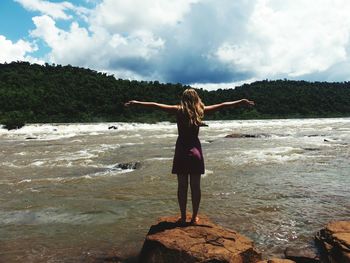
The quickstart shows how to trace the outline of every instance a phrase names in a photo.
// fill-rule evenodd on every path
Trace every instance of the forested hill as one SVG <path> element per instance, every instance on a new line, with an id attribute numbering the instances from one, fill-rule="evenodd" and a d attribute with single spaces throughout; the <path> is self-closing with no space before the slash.
<path id="1" fill-rule="evenodd" d="M 160 102 L 170 104 L 177 104 L 184 89 L 189 88 L 180 84 L 164 84 L 157 82 L 133 81 L 117 79 L 113 76 L 87 69 L 69 66 L 51 65 L 47 64 L 43 66 L 26 62 L 16 62 L 8 64 L 0 64 L 0 122 L 9 126 L 13 121 L 36 122 L 79 122 L 102 121 L 133 121 L 152 122 L 169 120 L 169 116 L 165 113 L 140 107 L 124 108 L 123 103 L 131 99 Z M 266 80 L 243 85 L 234 89 L 210 91 L 198 90 L 203 102 L 208 105 L 224 101 L 248 98 L 256 101 L 256 107 L 223 110 L 207 118 L 212 119 L 280 118 L 299 117 L 325 117 L 350 116 L 350 82 L 338 83 L 295 81 L 284 80 L 270 81 Z"/>

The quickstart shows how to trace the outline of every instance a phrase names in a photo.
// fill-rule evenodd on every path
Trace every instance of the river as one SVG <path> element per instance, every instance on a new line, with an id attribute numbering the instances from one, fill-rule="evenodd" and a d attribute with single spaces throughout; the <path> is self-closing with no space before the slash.
<path id="1" fill-rule="evenodd" d="M 155 124 L 125 123 L 53 124 L 29 124 L 20 129 L 9 131 L 0 128 L 0 262 L 85 262 L 92 259 L 118 255 L 128 257 L 136 255 L 150 226 L 161 216 L 178 214 L 178 208 L 176 196 L 177 186 L 176 176 L 171 174 L 172 160 L 177 133 L 176 124 L 164 122 Z M 302 246 L 311 241 L 314 233 L 331 220 L 350 219 L 350 118 L 335 118 L 331 119 L 315 119 L 208 121 L 208 127 L 201 128 L 200 134 L 207 172 L 202 177 L 202 198 L 200 212 L 209 216 L 213 221 L 250 237 L 265 256 L 281 256 L 286 246 Z M 138 169 L 120 169 L 118 164 L 140 162 Z M 235 133 L 237 138 L 224 138 L 229 134 Z M 113 125 L 117 129 L 107 129 Z"/>

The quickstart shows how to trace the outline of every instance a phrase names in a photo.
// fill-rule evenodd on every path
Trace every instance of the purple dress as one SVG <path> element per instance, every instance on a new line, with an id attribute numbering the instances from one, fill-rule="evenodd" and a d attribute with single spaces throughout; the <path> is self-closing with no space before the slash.
<path id="1" fill-rule="evenodd" d="M 199 130 L 199 126 L 188 126 L 187 121 L 180 109 L 177 113 L 177 117 L 178 137 L 176 143 L 175 153 L 173 161 L 172 174 L 204 174 L 205 169 L 204 166 L 204 162 L 201 144 L 198 137 Z"/>

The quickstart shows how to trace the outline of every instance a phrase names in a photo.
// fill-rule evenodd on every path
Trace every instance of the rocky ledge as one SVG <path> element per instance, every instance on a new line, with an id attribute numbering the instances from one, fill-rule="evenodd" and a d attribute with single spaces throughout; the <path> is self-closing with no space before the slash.
<path id="1" fill-rule="evenodd" d="M 155 263 L 164 262 L 168 263 L 187 262 L 216 262 L 255 263 L 261 260 L 261 254 L 255 248 L 252 241 L 232 230 L 226 229 L 213 223 L 206 216 L 201 215 L 200 224 L 194 226 L 190 225 L 181 226 L 176 222 L 179 217 L 164 217 L 159 219 L 158 223 L 151 227 L 144 243 L 139 259 L 140 262 L 151 263 Z"/>
<path id="2" fill-rule="evenodd" d="M 317 245 L 321 248 L 322 258 L 321 262 L 340 263 L 350 263 L 350 221 L 335 221 L 328 224 L 320 231 L 316 234 L 315 239 Z"/>

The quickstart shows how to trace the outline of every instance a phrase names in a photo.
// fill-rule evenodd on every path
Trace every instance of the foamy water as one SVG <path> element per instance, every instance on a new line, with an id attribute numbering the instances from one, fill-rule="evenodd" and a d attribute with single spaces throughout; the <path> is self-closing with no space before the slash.
<path id="1" fill-rule="evenodd" d="M 178 213 L 176 197 L 176 176 L 170 174 L 177 132 L 175 124 L 164 122 L 156 124 L 117 123 L 73 124 L 30 124 L 18 130 L 8 131 L 0 128 L 0 262 L 34 262 L 63 261 L 83 262 L 90 257 L 97 257 L 116 251 L 123 256 L 137 254 L 150 225 L 160 216 Z M 310 241 L 314 233 L 326 223 L 334 219 L 350 219 L 350 149 L 350 118 L 336 118 L 332 119 L 255 120 L 243 121 L 208 121 L 209 127 L 202 127 L 200 133 L 206 166 L 206 171 L 202 178 L 202 202 L 200 211 L 222 225 L 232 228 L 252 238 L 266 256 L 280 256 L 286 246 L 300 246 Z M 120 164 L 139 163 L 141 167 L 122 169 Z M 231 133 L 238 134 L 243 138 L 224 138 Z M 107 129 L 113 125 L 117 129 Z"/>

